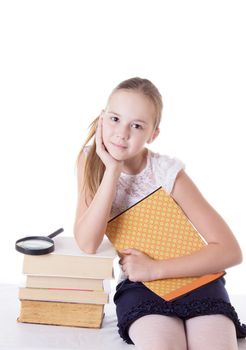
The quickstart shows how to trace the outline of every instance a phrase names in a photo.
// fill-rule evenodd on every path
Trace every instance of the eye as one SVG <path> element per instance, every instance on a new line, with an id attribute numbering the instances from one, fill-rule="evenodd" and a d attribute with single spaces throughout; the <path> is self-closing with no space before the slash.
<path id="1" fill-rule="evenodd" d="M 135 123 L 132 125 L 135 125 L 134 128 L 139 129 L 143 129 L 143 127 L 139 124 Z"/>
<path id="2" fill-rule="evenodd" d="M 143 126 L 139 124 L 135 123 L 132 124 L 133 128 L 140 130 L 143 130 Z M 111 115 L 110 118 L 111 121 L 115 123 L 119 121 L 120 119 L 116 116 Z"/>
<path id="3" fill-rule="evenodd" d="M 115 116 L 111 116 L 110 119 L 115 122 L 119 120 L 119 118 Z"/>

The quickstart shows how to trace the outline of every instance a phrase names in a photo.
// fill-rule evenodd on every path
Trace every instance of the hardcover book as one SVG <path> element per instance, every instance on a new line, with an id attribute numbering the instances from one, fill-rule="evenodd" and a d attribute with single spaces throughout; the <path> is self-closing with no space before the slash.
<path id="1" fill-rule="evenodd" d="M 60 236 L 55 238 L 55 251 L 49 254 L 41 255 L 24 255 L 23 268 L 23 273 L 27 275 L 53 276 L 60 277 L 99 279 L 109 279 L 113 278 L 113 262 L 116 252 L 108 240 L 103 240 L 96 254 L 87 254 L 81 251 L 73 237 Z"/>
<path id="2" fill-rule="evenodd" d="M 44 324 L 62 326 L 84 327 L 89 328 L 100 328 L 101 326 L 104 314 L 104 305 L 73 303 L 55 302 L 41 301 L 25 300 L 21 300 L 20 317 L 16 320 L 19 322 L 39 324 Z"/>
<path id="3" fill-rule="evenodd" d="M 128 248 L 135 248 L 145 253 L 152 258 L 162 260 L 188 255 L 199 250 L 207 244 L 192 224 L 181 208 L 170 195 L 166 193 L 164 189 L 160 187 L 149 195 L 134 205 L 110 220 L 106 229 L 106 235 L 118 251 Z M 169 301 L 187 293 L 219 278 L 225 274 L 225 271 L 217 273 L 194 277 L 170 278 L 146 282 L 143 282 L 145 286 L 166 300 Z"/>
<path id="4" fill-rule="evenodd" d="M 85 290 L 91 291 L 98 290 L 102 291 L 104 288 L 103 279 L 76 278 L 66 277 L 46 276 L 32 275 L 26 275 L 26 281 L 25 286 L 31 288 L 51 288 L 62 289 Z"/>
<path id="5" fill-rule="evenodd" d="M 31 300 L 46 301 L 69 302 L 77 303 L 96 304 L 104 304 L 108 303 L 108 293 L 101 291 L 92 291 L 80 290 L 62 289 L 40 288 L 25 288 L 19 288 L 19 300 Z"/>

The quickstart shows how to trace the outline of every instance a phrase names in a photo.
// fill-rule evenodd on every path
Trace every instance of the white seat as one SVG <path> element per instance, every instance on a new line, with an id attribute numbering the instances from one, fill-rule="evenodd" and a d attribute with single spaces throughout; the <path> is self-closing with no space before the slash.
<path id="1" fill-rule="evenodd" d="M 112 301 L 113 291 L 112 291 L 109 304 L 105 306 L 105 314 L 102 329 L 91 329 L 68 327 L 41 325 L 18 323 L 16 320 L 19 314 L 18 289 L 18 285 L 8 285 L 0 284 L 0 298 L 1 302 L 0 311 L 0 349 L 22 350 L 28 350 L 37 348 L 47 350 L 55 349 L 64 350 L 79 349 L 94 350 L 98 349 L 103 350 L 121 350 L 134 349 L 134 346 L 126 344 L 120 337 L 117 330 L 117 322 L 114 305 Z M 246 296 L 231 296 L 231 300 L 236 309 L 240 319 L 246 323 Z M 240 350 L 246 349 L 246 339 L 238 340 Z"/>

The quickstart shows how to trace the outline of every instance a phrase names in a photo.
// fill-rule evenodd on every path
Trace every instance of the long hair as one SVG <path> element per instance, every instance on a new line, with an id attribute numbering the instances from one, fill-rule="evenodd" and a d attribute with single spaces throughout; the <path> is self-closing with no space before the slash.
<path id="1" fill-rule="evenodd" d="M 81 191 L 84 190 L 86 199 L 93 198 L 102 180 L 105 169 L 105 166 L 96 152 L 96 146 L 95 135 L 99 117 L 99 115 L 89 126 L 90 129 L 87 137 L 78 155 L 77 160 L 77 169 L 79 165 L 79 160 L 81 156 L 82 152 L 85 152 L 86 147 L 90 140 L 94 137 L 93 143 L 92 144 L 87 152 L 87 156 L 85 161 L 84 174 L 84 180 L 80 187 Z M 156 130 L 159 126 L 161 119 L 163 105 L 162 101 L 162 97 L 160 93 L 156 87 L 151 81 L 137 77 L 136 77 L 125 80 L 115 87 L 111 93 L 108 100 L 116 91 L 121 90 L 130 90 L 141 93 L 150 100 L 155 108 L 155 117 L 154 130 Z"/>

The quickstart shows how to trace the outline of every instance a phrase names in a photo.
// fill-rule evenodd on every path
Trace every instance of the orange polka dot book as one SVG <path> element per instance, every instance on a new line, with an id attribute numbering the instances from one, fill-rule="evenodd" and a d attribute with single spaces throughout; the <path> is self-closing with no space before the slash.
<path id="1" fill-rule="evenodd" d="M 132 206 L 109 221 L 106 230 L 106 234 L 118 252 L 127 248 L 134 248 L 143 252 L 152 258 L 160 260 L 173 258 L 188 255 L 201 249 L 207 244 L 185 214 L 181 208 L 169 194 L 161 187 L 159 188 Z M 164 299 L 170 301 L 219 278 L 226 274 L 225 270 L 218 273 L 194 277 L 169 278 L 165 279 L 143 282 L 145 286 Z"/>

